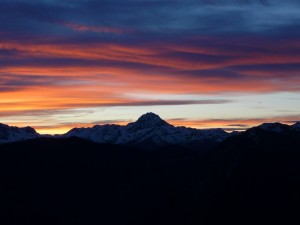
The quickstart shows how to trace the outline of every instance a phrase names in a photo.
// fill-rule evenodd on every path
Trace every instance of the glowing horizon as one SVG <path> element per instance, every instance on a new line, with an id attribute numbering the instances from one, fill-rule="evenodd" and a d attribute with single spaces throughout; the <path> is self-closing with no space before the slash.
<path id="1" fill-rule="evenodd" d="M 165 120 L 167 122 L 172 125 L 176 127 L 184 126 L 185 127 L 200 129 L 208 129 L 219 128 L 223 129 L 228 132 L 237 131 L 243 131 L 256 126 L 260 125 L 264 123 L 271 123 L 278 122 L 283 124 L 292 125 L 299 121 L 300 121 L 300 117 L 296 116 L 292 116 L 290 117 L 264 118 L 234 119 L 220 120 L 222 119 L 208 120 L 190 120 L 183 118 L 177 118 Z M 108 120 L 98 121 L 94 123 L 71 123 L 61 124 L 58 126 L 42 126 L 38 125 L 33 127 L 38 133 L 43 134 L 55 135 L 56 134 L 64 134 L 74 128 L 90 128 L 96 125 L 118 125 L 125 126 L 131 122 L 135 122 L 138 118 L 135 120 Z M 13 123 L 9 126 L 18 126 L 25 127 L 29 124 L 19 124 L 21 123 L 13 124 Z"/>

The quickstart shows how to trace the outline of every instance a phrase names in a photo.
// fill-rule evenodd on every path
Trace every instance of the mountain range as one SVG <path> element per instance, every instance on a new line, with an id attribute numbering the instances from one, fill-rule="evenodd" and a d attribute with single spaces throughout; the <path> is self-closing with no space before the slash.
<path id="1" fill-rule="evenodd" d="M 109 124 L 105 125 L 96 125 L 90 128 L 74 128 L 65 134 L 52 136 L 56 138 L 61 138 L 76 137 L 95 142 L 96 143 L 104 143 L 126 145 L 149 149 L 154 148 L 174 145 L 187 148 L 207 150 L 215 147 L 231 136 L 238 135 L 238 132 L 227 133 L 222 129 L 198 129 L 183 127 L 176 127 L 163 120 L 157 115 L 153 113 L 146 113 L 140 117 L 137 121 L 130 123 L 125 126 Z M 37 138 L 46 136 L 37 133 L 33 128 L 29 127 L 21 128 L 0 124 L 0 143 L 7 143 Z M 249 129 L 250 133 L 252 129 L 259 129 L 282 133 L 290 133 L 300 130 L 300 122 L 290 126 L 278 123 L 266 123 L 254 128 Z"/>
<path id="2" fill-rule="evenodd" d="M 210 148 L 221 142 L 231 135 L 220 129 L 210 129 L 204 130 L 182 127 L 176 127 L 163 120 L 157 115 L 153 113 L 146 113 L 139 118 L 136 122 L 132 122 L 125 126 L 113 125 L 105 125 L 101 126 L 97 125 L 91 128 L 74 128 L 61 137 L 77 137 L 96 142 L 97 143 L 103 143 L 118 144 L 149 148 L 161 147 L 171 145 L 176 145 L 191 148 L 200 146 L 204 149 Z"/>

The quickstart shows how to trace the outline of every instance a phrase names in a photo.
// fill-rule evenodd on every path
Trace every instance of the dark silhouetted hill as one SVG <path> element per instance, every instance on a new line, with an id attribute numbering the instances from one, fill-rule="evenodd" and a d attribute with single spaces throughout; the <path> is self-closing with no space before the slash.
<path id="1" fill-rule="evenodd" d="M 299 224 L 300 196 L 300 131 L 298 125 L 289 126 L 277 123 L 275 124 L 264 124 L 228 138 L 213 149 L 205 152 L 194 149 L 173 145 L 148 149 L 123 145 L 101 144 L 75 137 L 65 138 L 40 138 L 0 145 L 0 224 L 18 225 L 69 224 L 92 225 L 96 224 L 127 225 L 183 225 L 232 223 L 230 224 L 271 224 L 277 222 L 284 224 Z"/>

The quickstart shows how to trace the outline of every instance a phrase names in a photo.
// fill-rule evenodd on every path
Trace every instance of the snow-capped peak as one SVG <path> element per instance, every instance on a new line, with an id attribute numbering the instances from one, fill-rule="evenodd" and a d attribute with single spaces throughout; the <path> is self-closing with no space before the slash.
<path id="1" fill-rule="evenodd" d="M 262 130 L 274 132 L 283 134 L 284 133 L 290 132 L 290 131 L 292 127 L 293 126 L 290 126 L 286 124 L 278 123 L 279 122 L 275 123 L 264 123 L 261 125 L 256 128 L 258 128 Z M 250 129 L 249 130 L 255 129 L 255 127 Z"/>
<path id="2" fill-rule="evenodd" d="M 257 127 L 263 130 L 275 132 L 280 133 L 284 132 L 287 129 L 289 129 L 289 126 L 284 124 L 278 123 L 264 123 L 261 125 Z"/>
<path id="3" fill-rule="evenodd" d="M 30 139 L 39 137 L 40 136 L 33 128 L 29 127 L 24 127 L 22 128 L 10 126 L 3 124 L 0 123 L 0 143 L 5 143 L 18 141 Z"/>
<path id="4" fill-rule="evenodd" d="M 100 143 L 125 144 L 137 146 L 143 148 L 149 148 L 157 146 L 176 145 L 193 148 L 202 149 L 209 148 L 226 139 L 230 135 L 221 129 L 199 130 L 191 128 L 180 127 L 176 127 L 168 123 L 155 114 L 150 112 L 143 115 L 136 121 L 124 126 L 101 125 L 90 128 L 83 128 L 73 129 L 62 137 L 69 137 L 74 136 Z"/>
<path id="5" fill-rule="evenodd" d="M 147 129 L 148 128 L 158 127 L 166 125 L 171 126 L 170 124 L 169 124 L 165 121 L 160 118 L 157 114 L 150 112 L 149 112 L 139 117 L 139 118 L 136 122 L 130 123 L 126 126 L 129 128 Z"/>

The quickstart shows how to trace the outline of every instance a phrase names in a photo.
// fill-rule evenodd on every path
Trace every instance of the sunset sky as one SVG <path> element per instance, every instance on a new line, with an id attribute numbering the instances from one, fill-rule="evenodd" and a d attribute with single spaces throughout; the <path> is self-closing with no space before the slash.
<path id="1" fill-rule="evenodd" d="M 300 120 L 300 1 L 294 0 L 164 0 L 0 0 L 0 123 L 19 126 L 31 126 L 41 133 L 63 133 L 73 127 L 86 127 L 105 123 L 127 124 L 147 112 L 154 112 L 172 124 L 201 128 L 220 127 L 229 130 L 241 130 L 265 122 L 274 122 L 293 123 Z"/>

